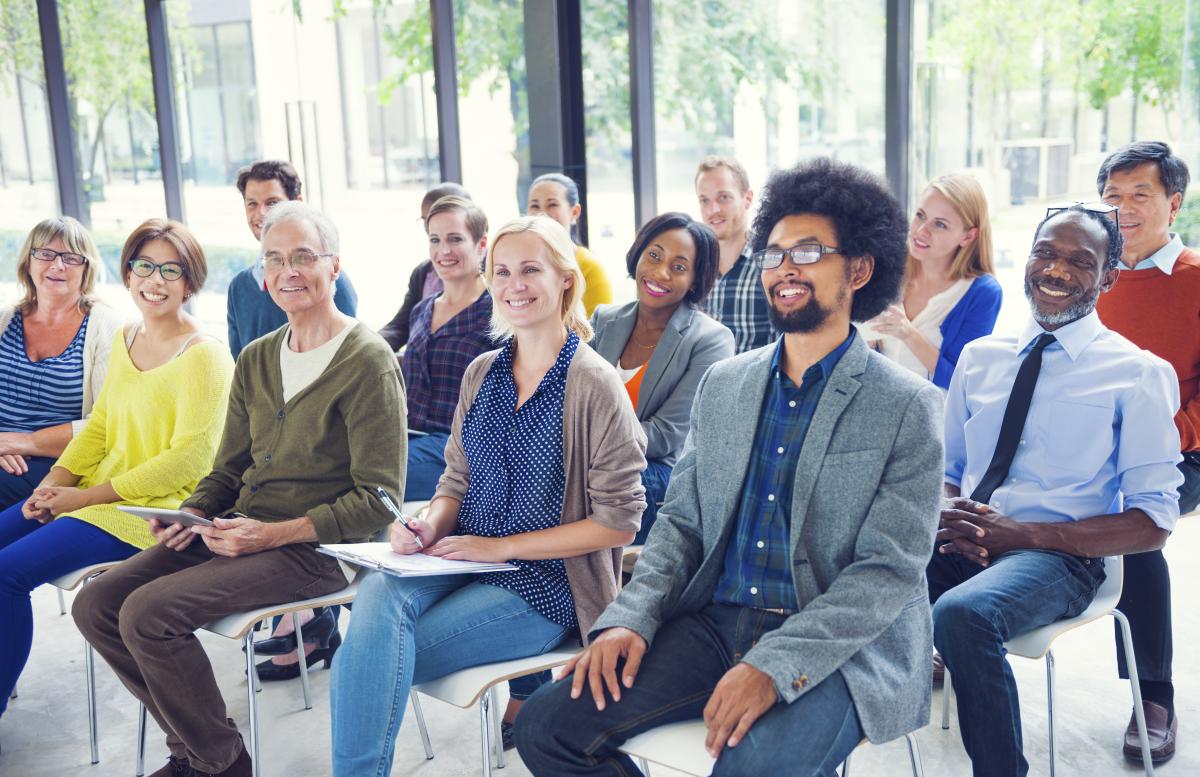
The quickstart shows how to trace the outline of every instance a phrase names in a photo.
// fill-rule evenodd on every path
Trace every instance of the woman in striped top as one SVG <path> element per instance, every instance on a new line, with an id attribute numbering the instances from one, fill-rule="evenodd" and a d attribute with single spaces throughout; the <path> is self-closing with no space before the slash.
<path id="1" fill-rule="evenodd" d="M 199 325 L 183 308 L 183 302 L 202 287 L 207 272 L 203 253 L 189 231 L 178 223 L 151 219 L 135 229 L 122 250 L 122 276 L 144 320 L 113 333 L 107 378 L 89 418 L 28 498 L 0 511 L 0 624 L 0 715 L 30 652 L 33 624 L 29 593 L 38 585 L 85 566 L 122 560 L 155 543 L 146 522 L 117 510 L 118 504 L 176 508 L 211 468 L 222 425 L 232 373 L 232 361 L 224 344 L 199 332 Z M 6 376 L 0 386 L 0 401 L 13 389 Z M 61 258 L 50 263 L 52 273 L 61 270 Z"/>
<path id="2" fill-rule="evenodd" d="M 16 305 L 0 308 L 0 510 L 29 497 L 74 435 L 80 431 L 104 382 L 113 335 L 121 323 L 120 315 L 92 297 L 100 256 L 88 231 L 75 219 L 66 217 L 46 219 L 35 226 L 26 238 L 17 262 L 17 274 L 24 296 Z"/>

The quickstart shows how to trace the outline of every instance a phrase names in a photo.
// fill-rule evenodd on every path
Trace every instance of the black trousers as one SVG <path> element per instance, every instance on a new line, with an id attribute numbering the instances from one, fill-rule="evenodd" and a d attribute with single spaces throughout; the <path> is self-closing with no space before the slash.
<path id="1" fill-rule="evenodd" d="M 1123 593 L 1117 608 L 1129 619 L 1139 681 L 1171 682 L 1173 650 L 1171 612 L 1171 590 L 1168 566 L 1162 551 L 1156 551 L 1125 556 Z M 1193 452 L 1184 454 L 1184 460 L 1179 467 L 1186 480 L 1179 490 L 1180 515 L 1192 512 L 1200 501 L 1200 454 Z M 1116 638 L 1119 677 L 1128 678 L 1128 672 L 1124 648 L 1118 627 Z"/>

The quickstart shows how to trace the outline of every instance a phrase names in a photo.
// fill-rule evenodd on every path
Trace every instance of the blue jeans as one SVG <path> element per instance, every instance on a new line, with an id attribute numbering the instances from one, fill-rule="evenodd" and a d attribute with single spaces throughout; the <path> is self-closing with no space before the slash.
<path id="1" fill-rule="evenodd" d="M 403 578 L 376 572 L 368 574 L 360 584 L 346 640 L 335 659 L 331 679 L 333 773 L 338 777 L 385 777 L 390 774 L 395 744 L 411 686 L 480 664 L 538 655 L 556 648 L 572 631 L 545 618 L 517 595 L 503 588 L 478 582 L 472 574 Z"/>
<path id="2" fill-rule="evenodd" d="M 29 656 L 33 635 L 33 615 L 29 593 L 36 587 L 79 568 L 98 563 L 123 560 L 135 554 L 138 549 L 91 525 L 69 517 L 61 517 L 47 524 L 25 519 L 21 512 L 22 501 L 0 512 L 0 649 L 0 714 L 4 713 L 8 701 Z"/>
<path id="3" fill-rule="evenodd" d="M 933 606 L 934 643 L 946 663 L 957 699 L 960 731 L 976 777 L 1025 777 L 1029 767 L 1023 755 L 1018 690 L 1002 643 L 1034 629 L 1080 613 L 1090 604 L 1105 577 L 1102 560 L 1080 558 L 1060 553 L 1022 550 L 1001 554 L 986 569 L 958 555 L 935 554 L 927 569 L 930 601 Z"/>
<path id="4" fill-rule="evenodd" d="M 673 620 L 659 630 L 640 667 L 633 688 L 623 689 L 620 703 L 609 703 L 599 713 L 587 688 L 579 700 L 570 699 L 571 677 L 544 687 L 531 697 L 518 716 L 514 738 L 524 763 L 536 777 L 609 777 L 641 774 L 630 758 L 617 750 L 625 741 L 643 732 L 670 723 L 699 718 L 718 681 L 761 636 L 780 627 L 786 616 L 759 610 L 722 605 L 710 605 L 698 613 Z M 721 752 L 713 776 L 785 774 L 806 777 L 831 775 L 864 736 L 855 708 L 841 673 L 834 673 L 790 704 L 777 703 L 755 722 L 742 742 Z"/>
<path id="5" fill-rule="evenodd" d="M 46 475 L 55 463 L 55 458 L 35 456 L 26 457 L 28 471 L 23 475 L 13 475 L 0 470 L 0 510 L 18 503 L 22 503 L 32 495 L 33 491 Z"/>
<path id="6" fill-rule="evenodd" d="M 658 504 L 664 501 L 665 496 L 672 472 L 672 468 L 660 461 L 654 460 L 648 460 L 646 469 L 641 473 L 641 480 L 646 491 L 645 495 L 647 506 L 643 513 L 641 526 L 632 543 L 636 545 L 644 544 L 647 536 L 657 517 Z"/>
<path id="7" fill-rule="evenodd" d="M 446 467 L 444 450 L 450 435 L 443 433 L 430 433 L 426 435 L 408 435 L 407 467 L 405 485 L 404 501 L 424 501 L 432 499 L 439 480 Z"/>

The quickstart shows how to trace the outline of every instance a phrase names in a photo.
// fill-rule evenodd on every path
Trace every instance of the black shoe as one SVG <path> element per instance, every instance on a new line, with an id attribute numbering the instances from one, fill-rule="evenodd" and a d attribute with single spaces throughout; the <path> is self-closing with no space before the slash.
<path id="1" fill-rule="evenodd" d="M 289 680 L 300 677 L 300 670 L 298 662 L 284 665 L 279 665 L 267 660 L 256 665 L 256 670 L 260 681 L 264 682 Z M 311 668 L 314 664 L 323 661 L 326 669 L 330 667 L 333 656 L 342 641 L 340 633 L 334 632 L 326 647 L 319 647 L 306 656 L 306 665 Z"/>
<path id="2" fill-rule="evenodd" d="M 501 735 L 503 747 L 505 751 L 511 750 L 515 748 L 515 741 L 514 736 L 515 724 L 501 721 Z"/>
<path id="3" fill-rule="evenodd" d="M 316 643 L 321 648 L 327 647 L 331 636 L 337 629 L 337 621 L 332 608 L 325 607 L 320 609 L 316 616 L 306 624 L 301 625 L 306 644 Z M 272 637 L 255 643 L 255 655 L 271 656 L 285 655 L 296 650 L 296 639 L 294 633 L 279 637 Z"/>

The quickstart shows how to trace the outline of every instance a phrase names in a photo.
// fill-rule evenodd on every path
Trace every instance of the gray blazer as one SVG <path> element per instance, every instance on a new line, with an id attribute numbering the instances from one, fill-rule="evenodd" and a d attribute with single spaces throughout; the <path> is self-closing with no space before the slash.
<path id="1" fill-rule="evenodd" d="M 647 365 L 640 388 L 636 413 L 648 440 L 646 457 L 673 466 L 679 457 L 688 429 L 690 411 L 697 386 L 707 369 L 716 362 L 734 356 L 734 336 L 728 328 L 700 311 L 681 304 L 671 318 Z M 635 326 L 638 302 L 619 305 L 602 305 L 594 312 L 591 322 L 595 335 L 590 344 L 609 364 L 616 365 Z"/>
<path id="2" fill-rule="evenodd" d="M 790 533 L 793 579 L 800 610 L 757 643 L 742 659 L 770 676 L 782 701 L 790 703 L 839 670 L 848 686 L 865 733 L 872 742 L 885 742 L 924 726 L 930 717 L 932 632 L 924 571 L 931 555 L 938 518 L 943 475 L 942 396 L 939 389 L 870 350 L 858 336 L 829 376 L 800 453 L 794 482 Z M 631 581 L 596 622 L 592 632 L 621 625 L 637 632 L 651 644 L 658 629 L 673 618 L 699 611 L 713 600 L 755 439 L 757 421 L 770 372 L 773 347 L 764 347 L 718 363 L 704 376 L 696 396 L 689 436 Z"/>

